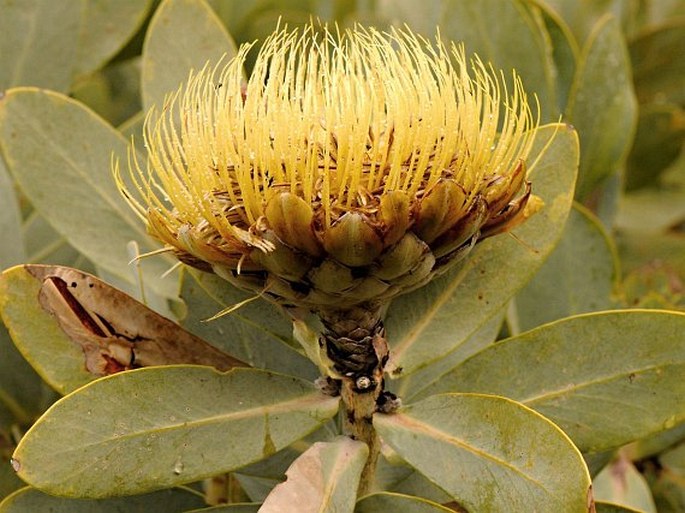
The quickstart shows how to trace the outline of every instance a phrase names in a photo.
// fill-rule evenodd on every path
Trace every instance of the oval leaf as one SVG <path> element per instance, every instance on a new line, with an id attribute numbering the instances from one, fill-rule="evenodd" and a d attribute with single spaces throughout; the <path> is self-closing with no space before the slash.
<path id="1" fill-rule="evenodd" d="M 256 503 L 246 503 L 242 504 L 234 504 L 211 507 L 210 508 L 196 509 L 185 512 L 188 513 L 258 513 L 261 505 Z"/>
<path id="2" fill-rule="evenodd" d="M 643 32 L 631 42 L 630 51 L 636 92 L 641 102 L 654 101 L 659 104 L 667 101 L 679 104 L 685 103 L 685 94 L 683 86 L 683 78 L 685 71 L 685 66 L 682 56 L 685 51 L 685 18 L 681 17 L 674 17 L 661 24 Z"/>
<path id="3" fill-rule="evenodd" d="M 643 460 L 663 452 L 677 444 L 678 442 L 685 441 L 685 421 L 671 428 L 649 437 L 643 438 L 626 448 L 624 452 L 631 461 Z M 681 473 L 685 475 L 685 444 L 682 444 L 683 465 Z M 660 456 L 660 462 L 664 465 L 663 459 L 667 453 Z"/>
<path id="4" fill-rule="evenodd" d="M 186 490 L 177 489 L 160 491 L 133 497 L 93 500 L 75 500 L 51 496 L 33 488 L 27 487 L 15 493 L 0 504 L 0 513 L 20 513 L 39 512 L 62 513 L 147 513 L 161 511 L 168 513 L 182 513 L 191 508 L 198 508 L 204 505 L 203 497 L 199 494 Z"/>
<path id="5" fill-rule="evenodd" d="M 396 493 L 381 492 L 372 494 L 365 497 L 358 502 L 354 512 L 359 513 L 398 512 L 407 513 L 452 513 L 455 511 L 436 503 L 422 498 Z"/>
<path id="6" fill-rule="evenodd" d="M 206 323 L 207 318 L 226 308 L 254 298 L 254 295 L 237 289 L 225 280 L 213 274 L 188 269 L 184 272 L 181 297 L 186 303 L 187 312 L 182 321 L 184 327 L 228 353 L 249 363 L 254 367 L 267 369 L 313 380 L 319 376 L 317 369 L 311 362 L 291 345 L 293 329 L 292 321 L 280 307 L 272 304 L 261 298 L 246 303 L 236 311 Z"/>
<path id="7" fill-rule="evenodd" d="M 17 425 L 29 426 L 45 408 L 46 400 L 46 390 L 41 379 L 16 349 L 4 325 L 0 322 L 0 376 L 0 444 L 2 444 L 6 436 L 8 441 L 12 425 Z M 0 463 L 3 459 L 4 454 L 0 453 Z M 0 477 L 0 492 L 2 489 L 2 481 Z"/>
<path id="8" fill-rule="evenodd" d="M 658 513 L 648 484 L 644 476 L 628 461 L 620 458 L 606 467 L 593 479 L 593 494 L 596 499 L 634 509 L 646 513 Z"/>
<path id="9" fill-rule="evenodd" d="M 472 394 L 446 394 L 432 397 L 401 409 L 398 413 L 389 415 L 378 414 L 374 416 L 374 425 L 383 439 L 404 459 L 432 481 L 452 496 L 468 510 L 480 513 L 501 513 L 513 511 L 534 511 L 562 513 L 578 513 L 586 511 L 590 486 L 590 478 L 581 455 L 565 434 L 549 421 L 529 408 L 501 397 Z"/>
<path id="10" fill-rule="evenodd" d="M 575 205 L 567 222 L 562 238 L 550 256 L 530 282 L 520 291 L 515 300 L 515 309 L 510 310 L 509 322 L 515 334 L 551 321 L 577 314 L 612 308 L 611 296 L 615 280 L 618 275 L 618 262 L 612 243 L 600 222 L 591 212 L 579 205 Z"/>
<path id="11" fill-rule="evenodd" d="M 630 278 L 633 283 L 627 282 L 633 290 L 628 290 L 630 299 L 635 303 L 640 304 L 654 304 L 668 305 L 668 309 L 677 309 L 682 297 L 680 284 L 685 273 L 685 238 L 677 231 L 673 230 L 668 232 L 654 233 L 631 231 L 621 232 L 618 239 L 622 260 L 622 271 L 631 273 Z M 654 291 L 654 284 L 659 284 L 663 279 L 664 286 L 660 285 Z M 649 265 L 645 266 L 646 261 Z"/>
<path id="12" fill-rule="evenodd" d="M 70 85 L 74 68 L 82 13 L 84 2 L 69 0 L 23 0 L 18 2 L 13 0 L 0 0 L 0 54 L 2 58 L 0 69 L 0 91 L 19 85 L 31 85 L 66 92 Z"/>
<path id="13" fill-rule="evenodd" d="M 673 235 L 680 236 L 677 226 L 685 221 L 685 188 L 673 187 L 675 188 L 647 188 L 632 192 L 622 197 L 616 220 L 616 227 L 620 232 L 639 236 L 652 233 L 667 233 L 671 230 Z M 649 259 L 642 257 L 642 263 Z M 645 246 L 652 247 L 648 241 Z M 663 151 L 662 145 L 659 151 Z"/>
<path id="14" fill-rule="evenodd" d="M 596 513 L 645 513 L 645 512 L 622 506 L 611 503 L 603 502 L 596 502 L 595 505 L 596 509 Z"/>
<path id="15" fill-rule="evenodd" d="M 0 145 L 9 168 L 23 191 L 40 214 L 78 250 L 99 266 L 128 281 L 133 281 L 134 268 L 128 264 L 131 258 L 127 251 L 127 242 L 137 241 L 143 253 L 161 247 L 146 234 L 144 225 L 135 215 L 118 191 L 111 172 L 112 158 L 126 163 L 128 143 L 119 133 L 82 105 L 60 94 L 29 88 L 20 88 L 9 91 L 0 103 Z M 172 259 L 155 257 L 143 259 L 140 264 L 146 286 L 165 297 L 176 297 L 178 285 L 173 278 L 160 279 L 171 265 Z"/>
<path id="16" fill-rule="evenodd" d="M 452 391 L 501 394 L 521 402 L 538 411 L 559 425 L 583 452 L 600 452 L 658 432 L 685 421 L 685 381 L 683 377 L 685 370 L 685 314 L 674 312 L 642 310 L 626 310 L 583 315 L 562 320 L 495 344 L 466 361 L 422 393 L 428 394 Z"/>
<path id="17" fill-rule="evenodd" d="M 99 68 L 119 51 L 138 30 L 147 16 L 152 4 L 152 0 L 87 0 L 85 4 L 85 10 L 79 38 L 76 66 L 76 72 L 80 74 L 91 72 Z"/>
<path id="18" fill-rule="evenodd" d="M 469 336 L 467 340 L 442 358 L 416 372 L 400 378 L 392 383 L 392 391 L 405 401 L 410 401 L 442 376 L 467 359 L 495 342 L 501 330 L 504 318 L 504 311 L 501 311 L 475 332 Z"/>
<path id="19" fill-rule="evenodd" d="M 83 351 L 70 340 L 53 317 L 42 308 L 38 300 L 42 282 L 29 273 L 23 266 L 17 266 L 3 272 L 0 276 L 0 314 L 15 344 L 23 356 L 47 383 L 60 393 L 66 394 L 95 378 L 85 368 Z"/>
<path id="20" fill-rule="evenodd" d="M 621 20 L 621 25 L 625 27 L 631 23 L 635 23 L 634 17 L 638 8 L 631 0 L 577 0 L 573 3 L 566 0 L 545 0 L 545 4 L 555 11 L 560 18 L 567 24 L 579 43 L 586 41 L 596 27 L 598 22 L 610 12 L 618 19 Z M 663 3 L 658 0 L 645 9 L 645 16 L 649 10 L 649 16 L 653 16 L 659 8 L 657 5 Z M 667 0 L 666 3 L 671 3 Z"/>
<path id="21" fill-rule="evenodd" d="M 427 285 L 394 301 L 389 309 L 385 322 L 391 346 L 391 358 L 387 368 L 394 376 L 409 374 L 439 359 L 460 346 L 476 331 L 501 310 L 509 299 L 532 277 L 559 240 L 571 206 L 578 161 L 578 142 L 576 134 L 571 127 L 564 125 L 552 125 L 540 129 L 531 155 L 538 155 L 553 136 L 553 140 L 532 171 L 532 191 L 544 200 L 546 206 L 514 232 L 518 240 L 505 235 L 496 236 L 478 244 L 464 262 Z"/>
<path id="22" fill-rule="evenodd" d="M 406 23 L 415 30 L 430 38 L 434 36 L 438 25 L 443 39 L 464 43 L 467 53 L 476 53 L 484 62 L 491 63 L 498 69 L 503 69 L 507 77 L 511 77 L 511 70 L 515 69 L 522 79 L 529 94 L 535 93 L 541 102 L 543 119 L 551 120 L 557 117 L 558 111 L 555 98 L 555 74 L 554 63 L 551 58 L 552 48 L 546 31 L 526 2 L 516 0 L 443 1 L 430 4 L 418 9 L 414 0 L 397 0 L 378 3 L 380 13 L 400 27 Z"/>
<path id="23" fill-rule="evenodd" d="M 659 460 L 662 466 L 679 475 L 685 476 L 685 439 L 680 438 L 680 443 L 671 449 L 665 452 L 660 456 Z"/>
<path id="24" fill-rule="evenodd" d="M 18 490 L 25 487 L 25 483 L 18 478 L 12 468 L 8 457 L 2 456 L 0 459 L 0 513 L 4 513 L 3 506 L 4 504 L 3 499 Z M 25 509 L 22 513 L 26 513 Z"/>
<path id="25" fill-rule="evenodd" d="M 93 264 L 67 242 L 63 235 L 60 234 L 34 209 L 24 221 L 22 233 L 26 248 L 27 258 L 20 263 L 30 262 L 35 263 L 45 263 L 71 266 L 79 269 L 90 270 L 94 269 Z"/>
<path id="26" fill-rule="evenodd" d="M 347 437 L 341 437 L 331 442 L 317 442 L 295 460 L 286 472 L 287 480 L 276 486 L 263 503 L 259 513 L 288 513 L 296 510 L 300 513 L 352 513 L 362 470 L 368 454 L 368 446 L 361 442 L 355 441 Z"/>
<path id="27" fill-rule="evenodd" d="M 254 503 L 246 503 L 244 504 L 227 504 L 223 506 L 215 506 L 210 508 L 196 509 L 185 513 L 259 513 L 260 504 Z"/>
<path id="28" fill-rule="evenodd" d="M 632 192 L 631 196 L 639 189 L 638 193 L 650 192 L 656 195 L 666 195 L 672 192 L 669 188 L 661 188 L 660 184 L 666 177 L 661 177 L 676 162 L 680 155 L 685 139 L 685 123 L 680 122 L 685 113 L 680 105 L 661 101 L 655 104 L 641 105 L 637 125 L 635 139 L 627 161 L 625 179 L 625 189 Z M 638 214 L 636 221 L 649 229 L 657 229 L 661 226 L 651 227 L 649 219 L 644 219 Z M 681 201 L 675 208 L 683 211 L 683 202 L 681 197 Z M 661 210 L 668 212 L 668 209 L 662 206 Z M 623 198 L 621 198 L 621 207 L 623 207 Z M 673 192 L 683 192 L 677 189 Z M 682 83 L 685 87 L 685 78 Z"/>
<path id="29" fill-rule="evenodd" d="M 417 470 L 404 461 L 395 461 L 389 466 L 383 464 L 385 459 L 381 458 L 378 470 L 376 474 L 377 485 L 379 490 L 386 490 L 390 492 L 414 496 L 432 501 L 447 506 L 454 502 L 453 498 Z M 398 460 L 394 451 L 392 454 L 394 460 Z M 388 481 L 387 477 L 388 473 L 392 478 Z"/>
<path id="30" fill-rule="evenodd" d="M 6 169 L 1 154 L 0 156 L 0 204 L 2 207 L 0 210 L 0 232 L 3 238 L 3 243 L 0 247 L 0 270 L 10 267 L 26 261 L 26 253 L 23 240 L 21 226 L 21 216 L 13 182 Z"/>
<path id="31" fill-rule="evenodd" d="M 191 70 L 200 71 L 208 62 L 213 66 L 225 55 L 228 60 L 236 54 L 235 44 L 212 9 L 202 0 L 164 0 L 157 9 L 149 25 L 143 49 L 142 70 L 142 88 L 143 106 L 146 111 L 154 105 L 162 106 L 165 96 L 175 92 L 182 83 L 186 81 Z"/>
<path id="32" fill-rule="evenodd" d="M 27 482 L 51 494 L 73 497 L 96 498 L 140 493 L 194 481 L 232 470 L 270 455 L 311 432 L 336 413 L 338 400 L 323 395 L 309 383 L 293 378 L 252 369 L 235 369 L 224 374 L 207 367 L 174 366 L 141 369 L 106 377 L 87 385 L 57 402 L 33 426 L 20 442 L 13 456 L 19 476 Z"/>
<path id="33" fill-rule="evenodd" d="M 556 71 L 555 80 L 558 112 L 564 112 L 568 101 L 569 91 L 574 77 L 580 50 L 577 42 L 566 22 L 546 3 L 541 3 L 537 5 L 539 9 L 551 42 L 552 54 Z"/>
<path id="34" fill-rule="evenodd" d="M 630 61 L 625 41 L 618 22 L 612 16 L 607 16 L 598 23 L 586 44 L 582 53 L 570 95 L 567 115 L 579 132 L 582 150 L 576 197 L 583 199 L 603 180 L 619 168 L 633 141 L 637 119 L 637 106 L 631 74 Z"/>

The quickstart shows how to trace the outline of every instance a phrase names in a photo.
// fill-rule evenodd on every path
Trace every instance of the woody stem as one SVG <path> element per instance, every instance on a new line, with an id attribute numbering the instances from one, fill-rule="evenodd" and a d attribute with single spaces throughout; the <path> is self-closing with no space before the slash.
<path id="1" fill-rule="evenodd" d="M 344 378 L 342 382 L 341 395 L 344 406 L 343 430 L 345 434 L 356 440 L 366 443 L 369 449 L 369 454 L 362 473 L 358 492 L 359 496 L 368 494 L 373 486 L 377 463 L 380 453 L 380 440 L 373 426 L 372 419 L 375 412 L 378 398 L 382 390 L 382 380 L 373 390 L 360 392 L 356 383 L 350 378 Z"/>
<path id="2" fill-rule="evenodd" d="M 369 449 L 369 455 L 361 476 L 358 495 L 365 495 L 372 489 L 377 464 L 380 452 L 380 440 L 373 426 L 373 415 L 377 409 L 378 400 L 383 392 L 384 383 L 383 375 L 388 353 L 384 327 L 377 307 L 368 304 L 342 311 L 319 312 L 325 329 L 321 339 L 337 376 L 341 377 L 341 396 L 344 407 L 343 424 L 344 433 L 356 440 L 366 443 Z"/>

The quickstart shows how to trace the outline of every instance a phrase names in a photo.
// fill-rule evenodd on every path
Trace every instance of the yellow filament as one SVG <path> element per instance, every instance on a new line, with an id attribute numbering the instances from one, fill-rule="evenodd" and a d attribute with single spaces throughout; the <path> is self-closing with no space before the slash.
<path id="1" fill-rule="evenodd" d="M 172 234 L 182 225 L 197 226 L 205 221 L 226 239 L 246 238 L 236 228 L 246 229 L 258 221 L 271 194 L 285 187 L 317 208 L 326 228 L 343 212 L 362 207 L 370 191 L 376 194 L 400 189 L 412 196 L 432 187 L 444 176 L 455 180 L 467 193 L 467 202 L 472 202 L 487 187 L 505 188 L 519 161 L 528 157 L 538 120 L 533 115 L 519 77 L 514 73 L 510 92 L 503 74 L 477 59 L 467 60 L 462 46 L 447 46 L 437 37 L 434 43 L 407 30 L 392 29 L 388 34 L 360 27 L 337 33 L 311 25 L 302 32 L 279 30 L 267 38 L 259 52 L 251 78 L 243 82 L 243 66 L 251 45 L 243 46 L 234 58 L 190 75 L 188 83 L 168 99 L 162 111 L 150 111 L 145 121 L 146 166 L 141 166 L 133 153 L 129 163 L 132 187 L 141 193 L 135 197 L 128 192 L 129 202 L 139 215 L 152 208 L 166 221 Z M 487 180 L 495 175 L 505 180 Z M 120 188 L 127 189 L 119 176 Z"/>

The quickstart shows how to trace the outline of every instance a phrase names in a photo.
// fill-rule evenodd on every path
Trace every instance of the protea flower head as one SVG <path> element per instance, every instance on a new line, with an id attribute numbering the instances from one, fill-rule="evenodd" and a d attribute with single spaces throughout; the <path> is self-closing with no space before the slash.
<path id="1" fill-rule="evenodd" d="M 250 46 L 243 46 L 231 61 L 194 74 L 160 111 L 151 111 L 144 122 L 148 161 L 142 166 L 133 155 L 130 165 L 133 188 L 119 183 L 131 205 L 146 220 L 149 232 L 171 248 L 183 263 L 220 275 L 236 286 L 257 292 L 274 301 L 320 312 L 383 304 L 395 296 L 420 286 L 461 258 L 481 239 L 505 231 L 529 217 L 539 206 L 526 179 L 526 163 L 537 123 L 520 80 L 514 73 L 508 89 L 503 75 L 477 59 L 467 60 L 462 47 L 427 40 L 404 29 L 385 33 L 358 27 L 341 33 L 309 28 L 301 32 L 278 29 L 260 48 L 251 77 L 245 82 L 243 65 Z"/>

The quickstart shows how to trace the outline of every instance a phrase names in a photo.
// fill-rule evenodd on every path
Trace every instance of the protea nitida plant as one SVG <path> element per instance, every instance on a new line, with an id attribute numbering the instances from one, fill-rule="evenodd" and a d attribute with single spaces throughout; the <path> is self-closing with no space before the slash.
<path id="1" fill-rule="evenodd" d="M 155 512 L 441 513 L 683 511 L 685 316 L 678 308 L 682 223 L 683 167 L 679 60 L 677 2 L 643 2 L 616 18 L 608 8 L 573 10 L 573 3 L 533 0 L 422 2 L 334 2 L 162 0 L 155 2 L 5 2 L 0 23 L 0 137 L 0 509 L 1 513 L 146 511 Z M 299 32 L 281 28 L 264 43 L 278 15 L 291 24 L 316 16 L 346 26 L 358 19 L 379 29 L 328 30 L 317 22 Z M 235 46 L 258 37 L 252 48 Z"/>
<path id="2" fill-rule="evenodd" d="M 254 292 L 297 313 L 301 309 L 316 313 L 324 327 L 319 343 L 329 362 L 326 388 L 342 393 L 348 434 L 371 445 L 370 468 L 378 454 L 377 441 L 368 419 L 377 408 L 390 409 L 396 399 L 383 391 L 383 368 L 388 356 L 381 313 L 391 299 L 421 286 L 465 257 L 476 243 L 527 220 L 541 205 L 526 177 L 526 163 L 537 123 L 520 80 L 515 74 L 508 90 L 507 77 L 477 59 L 468 61 L 462 47 L 430 42 L 408 31 L 380 32 L 359 27 L 337 34 L 311 27 L 303 32 L 278 30 L 263 44 L 247 83 L 242 72 L 249 46 L 244 46 L 233 59 L 194 74 L 160 111 L 152 110 L 145 120 L 146 163 L 140 163 L 133 152 L 129 170 L 133 186 L 127 187 L 117 169 L 120 187 L 131 205 L 145 220 L 150 233 L 168 246 L 182 262 L 225 278 L 230 284 Z"/>

